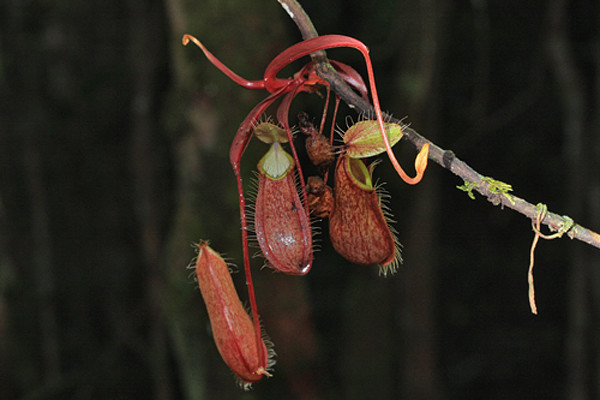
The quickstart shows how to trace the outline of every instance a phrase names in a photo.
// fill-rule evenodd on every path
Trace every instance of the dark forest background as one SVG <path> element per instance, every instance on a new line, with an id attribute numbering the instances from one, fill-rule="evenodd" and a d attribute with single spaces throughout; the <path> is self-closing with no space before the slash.
<path id="1" fill-rule="evenodd" d="M 531 315 L 527 299 L 527 270 L 533 233 L 527 217 L 495 207 L 479 196 L 475 202 L 455 187 L 464 182 L 434 163 L 422 183 L 414 187 L 401 183 L 384 159 L 375 176 L 387 185 L 405 262 L 394 277 L 378 277 L 376 269 L 351 265 L 331 250 L 324 225 L 313 269 L 302 279 L 259 270 L 262 260 L 253 259 L 260 315 L 279 355 L 274 377 L 259 382 L 250 393 L 241 392 L 215 349 L 201 296 L 186 266 L 195 255 L 191 243 L 210 238 L 213 247 L 241 266 L 240 230 L 235 184 L 227 156 L 233 135 L 245 115 L 265 94 L 239 88 L 208 62 L 197 47 L 181 47 L 182 33 L 194 34 L 227 65 L 246 78 L 259 79 L 272 56 L 300 39 L 297 29 L 276 1 L 208 0 L 42 1 L 6 0 L 0 6 L 0 399 L 525 399 L 592 399 L 600 397 L 600 250 L 568 239 L 541 242 L 537 247 L 535 276 L 539 316 Z M 596 230 L 600 229 L 600 2 L 591 0 L 431 0 L 377 1 L 306 0 L 302 2 L 320 34 L 337 33 L 356 37 L 369 45 L 383 107 L 482 173 L 512 184 L 516 194 Z M 295 100 L 290 116 L 304 110 L 317 118 L 323 99 L 304 94 Z M 347 49 L 331 50 L 328 55 L 366 72 L 359 52 Z M 243 158 L 246 184 L 265 147 L 253 142 Z M 405 165 L 412 165 L 414 149 L 402 141 L 395 149 Z M 343 106 L 337 124 L 344 128 L 346 115 L 358 117 Z M 243 273 L 233 277 L 245 300 Z"/>

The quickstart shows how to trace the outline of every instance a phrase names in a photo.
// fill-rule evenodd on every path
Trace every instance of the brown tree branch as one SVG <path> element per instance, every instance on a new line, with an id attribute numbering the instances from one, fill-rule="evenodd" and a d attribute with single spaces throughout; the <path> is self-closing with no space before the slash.
<path id="1" fill-rule="evenodd" d="M 383 115 L 394 122 L 402 124 L 404 133 L 403 140 L 411 144 L 418 150 L 426 143 L 430 143 L 429 159 L 463 179 L 465 183 L 462 189 L 467 191 L 472 199 L 472 191 L 476 191 L 486 198 L 493 204 L 512 209 L 535 221 L 541 207 L 506 192 L 512 190 L 509 186 L 484 176 L 476 171 L 463 161 L 456 157 L 451 150 L 445 150 L 431 142 L 414 130 L 393 117 Z M 350 107 L 367 114 L 373 112 L 373 106 L 354 92 L 335 71 L 328 61 L 324 51 L 320 51 L 310 54 L 316 70 L 320 77 L 329 82 L 333 91 Z M 573 222 L 568 216 L 562 216 L 548 211 L 541 223 L 553 231 L 563 231 L 572 239 L 577 239 L 600 249 L 600 234 Z M 319 36 L 312 22 L 299 3 L 295 0 L 278 0 L 290 17 L 298 27 L 304 40 Z"/>

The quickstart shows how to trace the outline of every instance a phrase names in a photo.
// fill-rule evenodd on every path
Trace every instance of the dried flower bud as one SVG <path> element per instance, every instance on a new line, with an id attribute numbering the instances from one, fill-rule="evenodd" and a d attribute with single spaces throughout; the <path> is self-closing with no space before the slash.
<path id="1" fill-rule="evenodd" d="M 313 165 L 322 171 L 327 169 L 332 164 L 335 159 L 333 149 L 328 140 L 323 134 L 317 134 L 319 135 L 307 137 L 305 143 L 307 154 Z"/>
<path id="2" fill-rule="evenodd" d="M 333 191 L 331 187 L 327 186 L 321 177 L 317 176 L 310 176 L 307 180 L 308 203 L 311 214 L 312 215 L 319 218 L 327 218 L 332 212 L 334 205 Z"/>
<path id="3" fill-rule="evenodd" d="M 380 265 L 380 272 L 385 275 L 389 272 L 394 272 L 397 265 L 400 261 L 400 253 L 394 236 L 388 225 L 381 207 L 380 198 L 372 184 L 371 172 L 360 159 L 353 159 L 346 154 L 338 158 L 335 173 L 335 205 L 331 215 L 329 231 L 332 244 L 336 251 L 348 260 L 356 264 L 365 265 Z"/>
<path id="4" fill-rule="evenodd" d="M 335 159 L 333 148 L 326 137 L 319 132 L 309 120 L 307 113 L 299 113 L 298 115 L 300 131 L 307 136 L 305 143 L 307 154 L 313 165 L 314 165 L 321 170 L 325 170 L 332 164 Z"/>
<path id="5" fill-rule="evenodd" d="M 243 387 L 247 389 L 251 383 L 258 381 L 265 375 L 270 376 L 266 369 L 270 366 L 269 355 L 270 353 L 260 335 L 255 330 L 252 320 L 240 301 L 227 266 L 222 257 L 205 243 L 198 244 L 198 253 L 195 267 L 195 271 L 202 296 L 206 305 L 216 346 L 224 361 L 240 380 Z"/>
<path id="6" fill-rule="evenodd" d="M 294 159 L 282 149 L 279 143 L 275 142 L 267 153 L 258 164 L 259 174 L 258 190 L 255 208 L 255 233 L 262 252 L 271 267 L 276 270 L 288 274 L 303 275 L 308 272 L 312 264 L 312 233 L 309 219 L 306 210 L 299 197 L 296 187 L 294 175 Z"/>

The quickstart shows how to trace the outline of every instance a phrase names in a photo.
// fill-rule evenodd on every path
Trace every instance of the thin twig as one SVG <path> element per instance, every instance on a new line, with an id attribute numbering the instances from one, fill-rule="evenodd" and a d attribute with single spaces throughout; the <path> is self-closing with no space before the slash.
<path id="1" fill-rule="evenodd" d="M 535 220 L 538 211 L 535 205 L 521 198 L 497 191 L 494 183 L 498 182 L 486 177 L 455 156 L 451 150 L 444 150 L 398 120 L 390 116 L 383 116 L 394 122 L 402 124 L 404 133 L 403 140 L 411 144 L 419 151 L 425 143 L 430 143 L 429 159 L 458 176 L 470 187 L 470 191 L 475 190 L 494 204 L 509 208 Z M 329 82 L 333 91 L 350 107 L 367 114 L 373 112 L 373 106 L 354 92 L 335 71 L 328 61 L 324 51 L 310 54 L 319 76 Z M 298 27 L 304 39 L 315 38 L 318 34 L 312 22 L 299 3 L 295 0 L 278 0 Z M 574 224 L 567 234 L 571 239 L 576 239 L 600 249 L 600 234 L 578 224 Z M 568 217 L 549 212 L 541 222 L 553 231 L 557 231 L 572 220 Z"/>

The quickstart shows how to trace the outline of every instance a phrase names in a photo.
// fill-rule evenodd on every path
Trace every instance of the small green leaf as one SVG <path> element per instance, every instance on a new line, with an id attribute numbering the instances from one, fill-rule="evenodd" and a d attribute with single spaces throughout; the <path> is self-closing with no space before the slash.
<path id="1" fill-rule="evenodd" d="M 347 154 L 353 158 L 361 158 L 374 156 L 382 153 L 386 150 L 379 126 L 377 120 L 367 120 L 358 122 L 350 127 L 345 133 L 343 138 Z M 402 128 L 399 124 L 389 123 L 384 123 L 387 136 L 391 146 L 394 146 L 403 136 Z"/>
<path id="2" fill-rule="evenodd" d="M 459 186 L 456 186 L 456 188 L 465 192 L 466 192 L 469 197 L 473 200 L 475 200 L 475 195 L 473 194 L 473 190 L 477 185 L 473 182 L 471 182 L 465 181 L 463 185 Z"/>
<path id="3" fill-rule="evenodd" d="M 501 194 L 507 198 L 514 206 L 515 203 L 513 196 L 507 193 L 513 190 L 511 185 L 501 181 L 494 179 L 490 177 L 484 177 L 482 180 L 489 184 L 488 190 L 492 193 L 497 193 Z"/>

